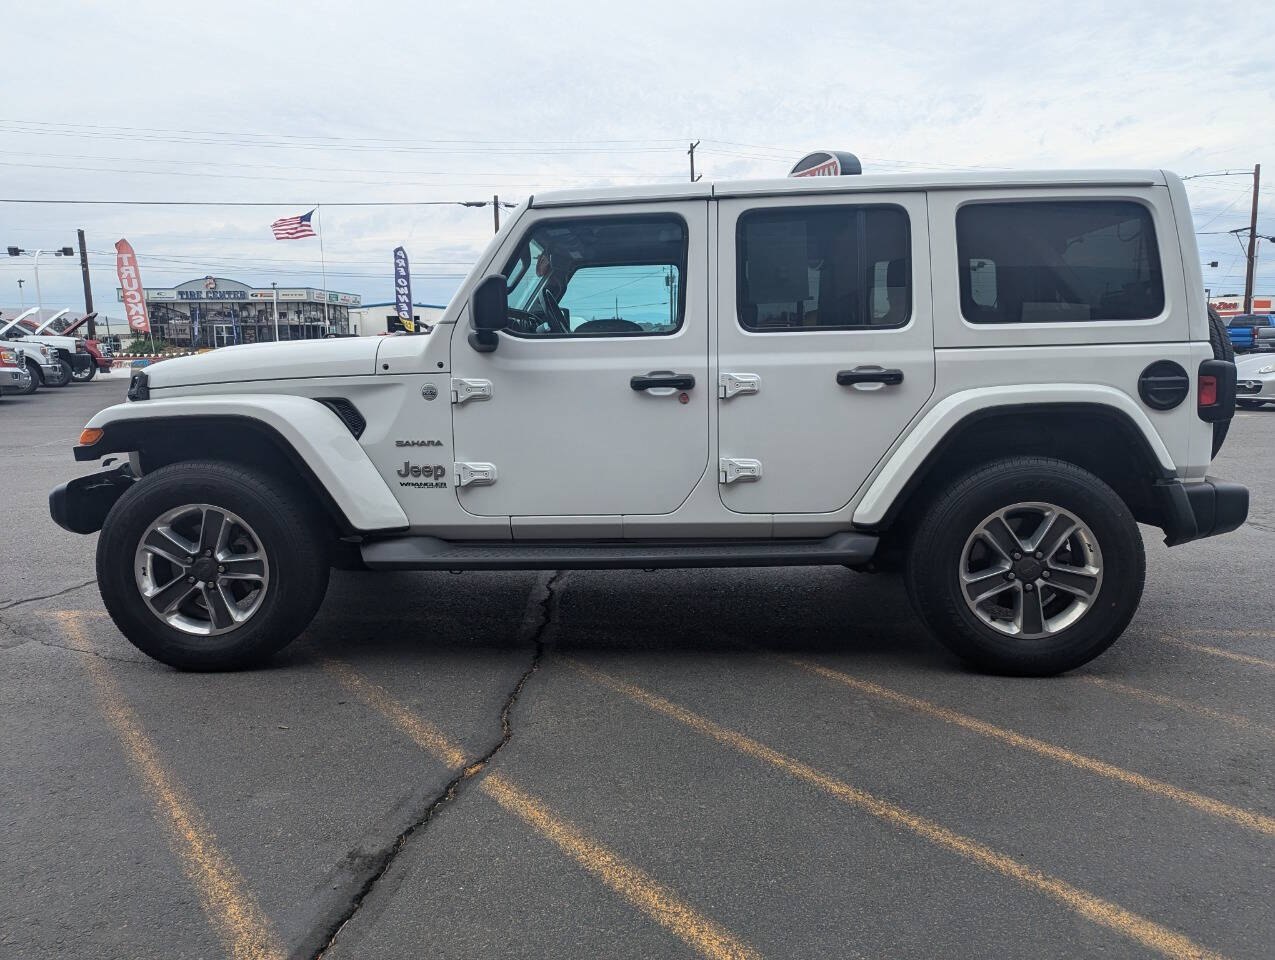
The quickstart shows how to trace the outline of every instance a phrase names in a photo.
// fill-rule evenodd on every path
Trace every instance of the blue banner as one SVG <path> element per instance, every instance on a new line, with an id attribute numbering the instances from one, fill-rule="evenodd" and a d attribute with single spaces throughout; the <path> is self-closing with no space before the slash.
<path id="1" fill-rule="evenodd" d="M 410 281 L 410 272 L 407 254 L 403 246 L 395 247 L 393 252 L 394 266 L 394 281 L 396 313 L 404 328 L 409 333 L 414 333 L 413 308 Z"/>

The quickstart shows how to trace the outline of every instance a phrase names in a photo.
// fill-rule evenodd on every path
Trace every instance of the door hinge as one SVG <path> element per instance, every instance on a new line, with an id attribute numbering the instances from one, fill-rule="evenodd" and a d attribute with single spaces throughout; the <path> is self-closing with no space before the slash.
<path id="1" fill-rule="evenodd" d="M 493 395 L 493 389 L 491 381 L 482 379 L 451 378 L 451 403 L 456 404 L 463 404 L 471 400 L 484 400 L 491 399 Z"/>
<path id="2" fill-rule="evenodd" d="M 490 463 L 468 462 L 454 462 L 455 485 L 458 487 L 491 485 L 495 483 L 497 478 L 497 469 L 495 465 Z"/>
<path id="3" fill-rule="evenodd" d="M 761 461 L 755 459 L 737 458 L 721 458 L 719 462 L 719 483 L 724 484 L 729 484 L 737 482 L 756 481 L 762 477 L 762 466 Z"/>
<path id="4" fill-rule="evenodd" d="M 748 373 L 720 373 L 719 378 L 719 398 L 728 399 L 739 394 L 758 394 L 760 386 L 760 375 Z"/>

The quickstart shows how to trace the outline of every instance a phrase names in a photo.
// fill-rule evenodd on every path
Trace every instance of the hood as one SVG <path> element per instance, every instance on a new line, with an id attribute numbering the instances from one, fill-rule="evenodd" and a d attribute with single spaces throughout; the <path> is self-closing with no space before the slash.
<path id="1" fill-rule="evenodd" d="M 371 375 L 375 372 L 375 358 L 379 343 L 378 338 L 335 338 L 331 339 L 273 342 L 223 347 L 207 353 L 163 360 L 146 367 L 151 389 L 216 383 L 267 381 L 286 379 Z"/>
<path id="2" fill-rule="evenodd" d="M 1248 376 L 1255 375 L 1259 369 L 1275 365 L 1275 353 L 1269 352 L 1259 352 L 1236 357 L 1235 362 L 1239 376 Z"/>

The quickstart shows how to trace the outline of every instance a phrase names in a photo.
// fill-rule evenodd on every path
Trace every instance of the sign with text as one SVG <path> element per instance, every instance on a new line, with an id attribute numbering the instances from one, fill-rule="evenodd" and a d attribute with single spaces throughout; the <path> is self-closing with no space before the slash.
<path id="1" fill-rule="evenodd" d="M 143 289 L 133 249 L 126 239 L 120 239 L 115 245 L 117 257 L 117 272 L 127 319 L 130 329 L 138 333 L 150 333 L 150 324 Z"/>
<path id="2" fill-rule="evenodd" d="M 404 329 L 409 333 L 414 333 L 413 310 L 410 282 L 410 272 L 408 258 L 404 248 L 400 246 L 395 248 L 393 252 L 395 301 L 396 313 Z"/>

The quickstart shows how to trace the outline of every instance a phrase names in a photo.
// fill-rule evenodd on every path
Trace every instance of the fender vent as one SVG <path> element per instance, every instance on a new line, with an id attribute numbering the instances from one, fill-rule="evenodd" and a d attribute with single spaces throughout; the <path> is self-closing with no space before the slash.
<path id="1" fill-rule="evenodd" d="M 1183 367 L 1172 361 L 1162 360 L 1152 364 L 1143 371 L 1138 382 L 1139 395 L 1147 406 L 1157 410 L 1168 410 L 1180 405 L 1190 392 L 1190 379 Z"/>
<path id="2" fill-rule="evenodd" d="M 326 406 L 342 420 L 355 438 L 360 438 L 366 427 L 366 420 L 349 399 L 339 398 L 316 398 L 318 402 Z"/>

